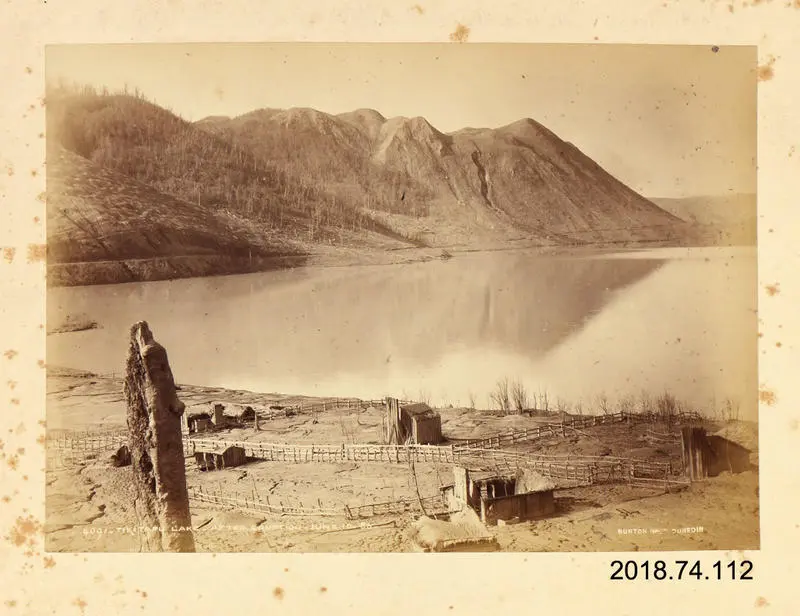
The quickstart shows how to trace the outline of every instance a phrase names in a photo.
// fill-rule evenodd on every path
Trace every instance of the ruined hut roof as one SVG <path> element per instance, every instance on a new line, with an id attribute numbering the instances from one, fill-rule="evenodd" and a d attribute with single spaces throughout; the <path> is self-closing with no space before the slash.
<path id="1" fill-rule="evenodd" d="M 529 469 L 525 469 L 517 476 L 517 486 L 519 491 L 526 493 L 555 490 L 557 486 L 556 482 L 552 479 L 534 470 Z"/>
<path id="2" fill-rule="evenodd" d="M 758 426 L 753 422 L 741 422 L 730 423 L 712 435 L 722 438 L 750 452 L 754 452 L 758 451 Z"/>
<path id="3" fill-rule="evenodd" d="M 400 405 L 401 412 L 405 412 L 412 416 L 430 418 L 435 417 L 437 414 L 430 406 L 424 403 L 410 403 L 412 404 Z"/>
<path id="4" fill-rule="evenodd" d="M 211 419 L 211 415 L 207 412 L 194 412 L 187 414 L 187 419 L 190 420 L 207 419 Z"/>
<path id="5" fill-rule="evenodd" d="M 209 453 L 221 455 L 232 449 L 238 449 L 243 450 L 244 448 L 234 445 L 226 445 L 223 443 L 216 444 L 200 442 L 195 447 L 195 453 Z"/>
<path id="6" fill-rule="evenodd" d="M 218 401 L 214 404 L 219 404 L 223 406 L 224 410 L 229 412 L 234 415 L 240 415 L 245 412 L 251 412 L 256 409 L 261 410 L 265 410 L 266 406 L 262 405 L 223 401 Z"/>
<path id="7" fill-rule="evenodd" d="M 478 483 L 501 480 L 506 481 L 516 480 L 516 475 L 512 473 L 499 473 L 493 470 L 478 470 L 476 471 L 470 471 L 469 477 L 473 482 Z"/>

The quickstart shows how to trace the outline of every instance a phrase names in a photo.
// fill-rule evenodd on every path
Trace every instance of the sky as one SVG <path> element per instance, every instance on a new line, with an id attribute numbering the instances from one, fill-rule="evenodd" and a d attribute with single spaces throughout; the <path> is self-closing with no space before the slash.
<path id="1" fill-rule="evenodd" d="M 617 178 L 649 198 L 756 193 L 756 48 L 752 46 L 568 45 L 494 44 L 322 44 L 316 43 L 61 45 L 46 47 L 47 82 L 68 81 L 114 89 L 137 88 L 150 99 L 192 121 L 211 115 L 235 116 L 260 108 L 310 107 L 333 114 L 370 107 L 387 116 L 423 116 L 443 133 L 469 127 L 498 127 L 529 116 L 579 148 Z"/>

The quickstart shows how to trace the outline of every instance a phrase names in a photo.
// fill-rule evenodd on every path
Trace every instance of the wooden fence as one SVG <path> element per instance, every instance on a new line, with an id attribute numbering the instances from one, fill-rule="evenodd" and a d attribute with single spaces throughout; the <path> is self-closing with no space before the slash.
<path id="1" fill-rule="evenodd" d="M 454 446 L 459 450 L 474 448 L 483 449 L 499 448 L 521 442 L 561 436 L 565 438 L 567 430 L 577 430 L 600 425 L 623 422 L 627 418 L 621 413 L 611 415 L 589 416 L 571 418 L 559 423 L 545 423 L 535 426 L 511 431 L 478 439 L 473 439 L 459 442 Z"/>
<path id="2" fill-rule="evenodd" d="M 299 445 L 283 443 L 266 443 L 258 441 L 243 441 L 209 438 L 189 438 L 185 439 L 185 454 L 190 455 L 201 449 L 235 446 L 243 448 L 248 457 L 269 461 L 277 461 L 297 463 L 316 462 L 338 463 L 343 462 L 381 462 L 398 463 L 423 462 L 453 463 L 454 458 L 452 446 L 420 445 L 385 445 L 363 444 L 319 445 Z"/>
<path id="3" fill-rule="evenodd" d="M 425 511 L 428 515 L 444 513 L 448 512 L 447 505 L 442 495 L 438 495 L 417 499 L 406 498 L 394 501 L 366 504 L 357 506 L 346 506 L 346 511 L 348 519 L 360 519 L 366 517 L 370 517 L 384 515 L 395 515 L 407 512 L 421 513 L 420 500 Z"/>
<path id="4" fill-rule="evenodd" d="M 199 450 L 236 446 L 243 448 L 247 457 L 268 461 L 299 463 L 379 462 L 401 464 L 421 462 L 462 465 L 472 469 L 511 472 L 526 468 L 532 469 L 564 485 L 589 485 L 646 480 L 667 481 L 684 470 L 678 462 L 652 462 L 607 456 L 551 456 L 503 450 L 503 446 L 526 441 L 565 435 L 566 431 L 622 422 L 631 419 L 649 421 L 651 415 L 615 413 L 613 414 L 572 417 L 561 422 L 543 424 L 480 439 L 474 439 L 450 445 L 386 445 L 372 444 L 308 445 L 236 440 L 184 435 L 184 451 L 187 456 Z M 125 429 L 114 428 L 82 432 L 48 430 L 47 450 L 71 452 L 83 455 L 84 461 L 96 453 L 116 448 L 128 441 Z M 341 399 L 302 407 L 307 412 L 382 405 L 384 401 L 366 401 L 355 399 Z M 55 466 L 79 463 L 78 459 L 74 455 L 51 460 Z M 675 416 L 677 421 L 688 422 L 700 420 L 697 413 L 681 413 Z M 654 438 L 667 438 L 661 433 L 647 431 Z"/>
<path id="5" fill-rule="evenodd" d="M 197 488 L 189 488 L 189 499 L 198 502 L 220 506 L 227 508 L 238 509 L 263 513 L 283 515 L 304 516 L 336 517 L 346 515 L 343 508 L 324 507 L 320 502 L 315 506 L 305 506 L 301 503 L 294 505 L 288 505 L 276 499 L 271 502 L 268 496 L 262 500 L 259 496 L 254 494 L 250 497 L 237 494 L 226 494 L 221 491 L 214 492 Z"/>
<path id="6" fill-rule="evenodd" d="M 512 473 L 525 469 L 531 469 L 546 477 L 551 478 L 561 485 L 589 485 L 628 482 L 638 478 L 646 478 L 661 479 L 673 477 L 682 472 L 681 464 L 669 462 L 652 462 L 638 459 L 607 456 L 564 456 L 528 454 L 491 449 L 481 450 L 474 449 L 455 455 L 458 463 L 471 468 L 502 473 Z"/>
<path id="7" fill-rule="evenodd" d="M 209 504 L 221 507 L 270 514 L 291 516 L 342 517 L 351 520 L 388 515 L 396 515 L 408 512 L 421 512 L 420 501 L 428 514 L 445 512 L 447 508 L 443 497 L 439 495 L 416 499 L 409 498 L 383 502 L 367 503 L 358 505 L 324 506 L 321 501 L 311 506 L 305 505 L 301 502 L 296 504 L 287 504 L 280 500 L 266 496 L 262 499 L 255 491 L 250 496 L 204 490 L 200 488 L 189 488 L 189 499 L 199 503 Z"/>
<path id="8" fill-rule="evenodd" d="M 364 400 L 356 398 L 342 398 L 319 402 L 312 402 L 302 401 L 293 407 L 305 413 L 316 413 L 339 410 L 364 410 L 373 407 L 382 408 L 385 404 L 385 400 Z M 409 404 L 408 400 L 400 403 L 403 404 Z"/>
<path id="9" fill-rule="evenodd" d="M 260 421 L 266 421 L 299 414 L 314 415 L 333 411 L 350 410 L 362 411 L 374 406 L 383 407 L 384 401 L 380 400 L 363 400 L 355 398 L 330 399 L 323 402 L 313 402 L 305 401 L 284 405 L 277 403 L 273 406 L 279 406 L 283 408 L 257 408 L 258 405 L 250 405 L 244 404 L 240 406 L 251 406 L 257 414 Z"/>
<path id="10" fill-rule="evenodd" d="M 479 449 L 474 447 L 458 449 L 451 446 L 415 445 L 298 445 L 212 439 L 187 438 L 185 442 L 185 455 L 193 455 L 195 451 L 208 447 L 242 446 L 247 456 L 261 460 L 295 463 L 317 463 L 370 462 L 402 464 L 422 462 L 463 465 L 469 469 L 511 474 L 527 468 L 555 481 L 561 487 L 618 483 L 675 482 L 675 477 L 683 472 L 679 462 L 654 462 L 608 456 L 564 456 L 532 454 L 491 448 Z M 124 443 L 126 439 L 117 433 L 74 438 L 57 434 L 48 444 L 47 468 L 53 470 L 78 465 Z M 261 502 L 254 496 L 252 500 L 237 497 L 236 502 L 229 501 L 233 497 L 198 492 L 196 500 L 251 509 L 255 506 L 258 511 L 296 515 L 334 515 L 319 506 L 305 511 L 303 507 L 275 505 L 267 501 Z M 417 501 L 397 501 L 351 507 L 353 517 L 365 517 L 367 508 L 376 516 L 381 512 L 398 512 L 418 509 Z M 335 515 L 343 515 L 340 510 Z"/>
<path id="11" fill-rule="evenodd" d="M 645 431 L 645 437 L 648 441 L 652 441 L 656 444 L 680 444 L 681 438 L 679 434 L 667 432 L 658 432 L 650 430 Z"/>
<path id="12" fill-rule="evenodd" d="M 560 422 L 550 422 L 477 439 L 471 439 L 458 442 L 454 446 L 457 451 L 470 448 L 481 449 L 499 448 L 521 442 L 557 437 L 567 437 L 567 430 L 580 430 L 597 426 L 631 421 L 654 422 L 664 418 L 656 414 L 628 413 L 618 412 L 612 414 L 571 417 Z M 690 423 L 700 421 L 702 417 L 696 413 L 686 413 L 682 412 L 672 416 L 673 421 L 680 423 Z"/>
<path id="13" fill-rule="evenodd" d="M 76 432 L 64 430 L 54 431 L 48 430 L 46 436 L 46 446 L 49 449 L 90 452 L 101 451 L 116 448 L 128 442 L 127 430 L 115 430 L 99 430 Z"/>
<path id="14" fill-rule="evenodd" d="M 674 424 L 687 423 L 695 423 L 703 421 L 703 417 L 699 413 L 692 411 L 688 412 L 682 411 L 674 413 L 661 413 L 657 412 L 645 413 L 625 413 L 625 417 L 642 422 L 659 423 L 670 423 Z"/>
<path id="15" fill-rule="evenodd" d="M 678 463 L 649 461 L 608 456 L 549 456 L 494 449 L 479 449 L 475 448 L 457 449 L 453 446 L 415 445 L 298 445 L 212 439 L 189 438 L 186 442 L 186 453 L 192 455 L 196 449 L 235 446 L 244 448 L 247 456 L 261 460 L 295 463 L 321 462 L 326 463 L 359 462 L 377 462 L 401 464 L 424 462 L 461 465 L 472 469 L 511 473 L 527 468 L 566 485 L 592 485 L 606 483 L 628 482 L 636 478 L 662 479 L 671 477 L 683 470 Z"/>
<path id="16" fill-rule="evenodd" d="M 236 403 L 241 406 L 250 406 L 255 411 L 259 421 L 267 421 L 297 415 L 316 415 L 334 411 L 362 411 L 374 407 L 383 408 L 385 400 L 364 400 L 356 398 L 338 398 L 319 402 L 304 401 L 283 405 L 279 403 L 273 404 L 282 408 L 259 408 L 258 404 L 250 405 L 243 403 Z M 401 404 L 411 404 L 407 401 L 402 401 Z M 224 405 L 226 401 L 219 402 Z"/>

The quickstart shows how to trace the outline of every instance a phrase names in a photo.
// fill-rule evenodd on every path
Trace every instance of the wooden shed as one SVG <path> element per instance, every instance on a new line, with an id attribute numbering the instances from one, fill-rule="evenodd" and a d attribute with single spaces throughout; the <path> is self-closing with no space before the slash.
<path id="1" fill-rule="evenodd" d="M 555 512 L 554 483 L 542 477 L 533 478 L 531 474 L 499 476 L 490 474 L 472 473 L 461 467 L 454 467 L 454 485 L 443 488 L 443 496 L 451 509 L 456 510 L 471 509 L 477 513 L 484 524 L 495 524 L 499 521 L 515 520 L 520 521 L 533 520 L 551 515 Z"/>
<path id="2" fill-rule="evenodd" d="M 425 403 L 409 403 L 401 404 L 397 399 L 387 398 L 386 404 L 385 437 L 386 442 L 390 444 L 440 444 L 443 440 L 441 425 L 441 416 Z"/>
<path id="3" fill-rule="evenodd" d="M 752 449 L 737 441 L 735 433 L 731 431 L 721 431 L 715 434 L 708 435 L 703 427 L 685 426 L 682 430 L 682 452 L 685 471 L 690 480 L 695 481 L 717 476 L 723 472 L 740 473 L 754 468 L 751 461 Z"/>
<path id="4" fill-rule="evenodd" d="M 712 477 L 726 471 L 733 473 L 738 473 L 743 472 L 752 468 L 750 460 L 751 454 L 751 450 L 738 443 L 733 441 L 718 434 L 712 434 L 707 437 L 709 446 L 712 456 L 708 464 L 708 474 Z"/>
<path id="5" fill-rule="evenodd" d="M 244 448 L 236 446 L 228 446 L 215 449 L 209 448 L 196 450 L 194 456 L 199 468 L 204 471 L 217 470 L 239 466 L 246 462 L 246 456 Z"/>

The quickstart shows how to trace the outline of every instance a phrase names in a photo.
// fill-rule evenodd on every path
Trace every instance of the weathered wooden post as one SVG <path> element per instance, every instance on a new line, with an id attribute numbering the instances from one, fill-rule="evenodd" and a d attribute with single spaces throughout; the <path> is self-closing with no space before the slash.
<path id="1" fill-rule="evenodd" d="M 707 469 L 709 446 L 707 441 L 705 429 L 693 426 L 685 426 L 681 428 L 682 446 L 682 459 L 685 471 L 688 477 L 692 481 L 698 481 L 707 478 L 708 474 Z"/>
<path id="2" fill-rule="evenodd" d="M 385 403 L 385 413 L 386 425 L 385 442 L 388 444 L 404 444 L 406 436 L 400 418 L 399 401 L 393 398 L 387 397 Z"/>
<path id="3" fill-rule="evenodd" d="M 145 529 L 141 536 L 143 549 L 147 551 L 194 552 L 195 547 L 191 524 L 180 419 L 186 406 L 178 399 L 165 348 L 156 342 L 147 322 L 138 322 L 131 327 L 124 392 L 127 405 L 127 421 L 132 462 L 135 494 L 134 508 L 139 522 Z"/>

